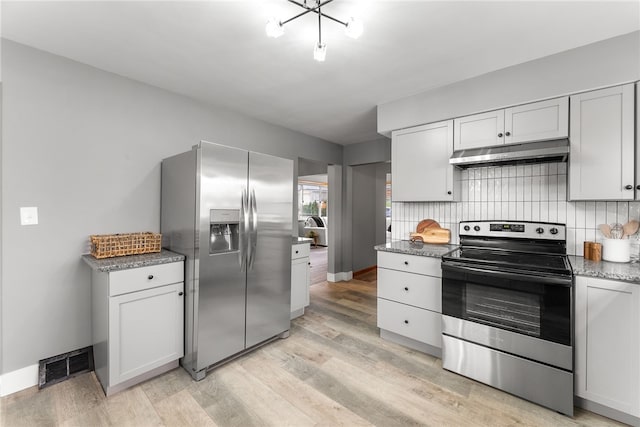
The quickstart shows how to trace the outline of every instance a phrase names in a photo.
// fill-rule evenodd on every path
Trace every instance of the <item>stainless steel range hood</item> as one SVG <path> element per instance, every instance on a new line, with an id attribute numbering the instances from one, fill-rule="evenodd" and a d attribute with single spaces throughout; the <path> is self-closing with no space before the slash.
<path id="1" fill-rule="evenodd" d="M 504 145 L 491 147 L 461 150 L 454 152 L 450 159 L 450 164 L 463 168 L 477 166 L 500 165 L 507 164 L 530 163 L 557 162 L 566 162 L 569 152 L 569 141 L 566 139 L 555 140 L 517 144 Z"/>

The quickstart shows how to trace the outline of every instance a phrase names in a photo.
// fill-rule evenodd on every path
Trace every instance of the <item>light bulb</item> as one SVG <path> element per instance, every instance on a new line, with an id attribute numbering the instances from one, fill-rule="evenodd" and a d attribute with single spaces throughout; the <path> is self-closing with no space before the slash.
<path id="1" fill-rule="evenodd" d="M 278 20 L 274 18 L 270 18 L 267 23 L 265 29 L 267 37 L 277 38 L 283 35 L 284 33 L 284 29 L 279 20 Z"/>
<path id="2" fill-rule="evenodd" d="M 345 34 L 349 37 L 356 39 L 362 35 L 363 31 L 363 26 L 362 22 L 352 17 L 348 21 L 345 29 Z"/>
<path id="3" fill-rule="evenodd" d="M 313 55 L 315 60 L 319 62 L 324 62 L 326 57 L 326 44 L 324 43 L 316 43 L 314 49 L 314 53 Z"/>

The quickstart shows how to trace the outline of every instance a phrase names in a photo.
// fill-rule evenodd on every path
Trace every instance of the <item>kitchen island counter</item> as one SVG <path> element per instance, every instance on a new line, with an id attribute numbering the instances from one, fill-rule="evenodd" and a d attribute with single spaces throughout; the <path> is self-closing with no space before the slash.
<path id="1" fill-rule="evenodd" d="M 312 238 L 302 237 L 292 237 L 292 245 L 302 244 L 309 243 L 313 243 L 313 239 Z"/>
<path id="2" fill-rule="evenodd" d="M 406 240 L 401 240 L 375 246 L 374 249 L 378 251 L 390 252 L 411 255 L 430 257 L 438 258 L 458 248 L 458 245 L 446 244 L 427 244 L 419 242 L 413 242 Z"/>

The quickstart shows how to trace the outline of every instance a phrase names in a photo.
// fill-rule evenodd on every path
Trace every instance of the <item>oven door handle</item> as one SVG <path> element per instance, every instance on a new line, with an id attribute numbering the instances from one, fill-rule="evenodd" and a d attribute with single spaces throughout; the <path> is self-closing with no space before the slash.
<path id="1" fill-rule="evenodd" d="M 442 263 L 442 269 L 443 271 L 447 270 L 461 272 L 468 272 L 472 274 L 481 274 L 484 276 L 498 277 L 502 279 L 507 279 L 533 281 L 547 285 L 553 285 L 565 287 L 572 287 L 573 281 L 572 277 L 561 277 L 551 276 L 535 275 L 519 272 L 499 270 L 490 270 L 463 265 L 455 263 L 450 264 Z"/>

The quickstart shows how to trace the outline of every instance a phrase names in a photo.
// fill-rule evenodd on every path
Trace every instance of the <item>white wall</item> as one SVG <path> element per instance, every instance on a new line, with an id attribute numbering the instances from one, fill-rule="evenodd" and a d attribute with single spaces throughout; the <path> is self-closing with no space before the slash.
<path id="1" fill-rule="evenodd" d="M 472 168 L 462 171 L 461 202 L 392 203 L 392 240 L 409 240 L 409 232 L 414 232 L 419 221 L 430 218 L 438 221 L 443 228 L 449 228 L 452 233 L 451 243 L 458 243 L 459 239 L 457 226 L 459 221 L 468 220 L 511 220 L 553 222 L 567 224 L 567 252 L 572 255 L 583 255 L 583 241 L 602 241 L 602 236 L 597 230 L 599 224 L 625 223 L 630 219 L 640 219 L 640 202 L 567 202 L 567 163 L 551 163 L 544 164 Z"/>
<path id="2" fill-rule="evenodd" d="M 189 149 L 201 139 L 294 159 L 300 157 L 326 163 L 341 164 L 343 153 L 341 146 L 215 107 L 202 104 L 181 96 L 12 42 L 3 40 L 2 54 L 3 100 L 2 157 L 2 364 L 0 372 L 5 373 L 36 364 L 38 360 L 91 344 L 90 329 L 90 272 L 79 256 L 88 251 L 88 234 L 159 230 L 161 159 Z M 19 226 L 20 206 L 38 206 L 40 223 L 36 226 Z"/>
<path id="3" fill-rule="evenodd" d="M 509 106 L 622 83 L 640 80 L 640 31 L 631 33 L 503 69 L 415 95 L 410 97 L 378 105 L 378 132 L 387 136 L 394 130 Z"/>

